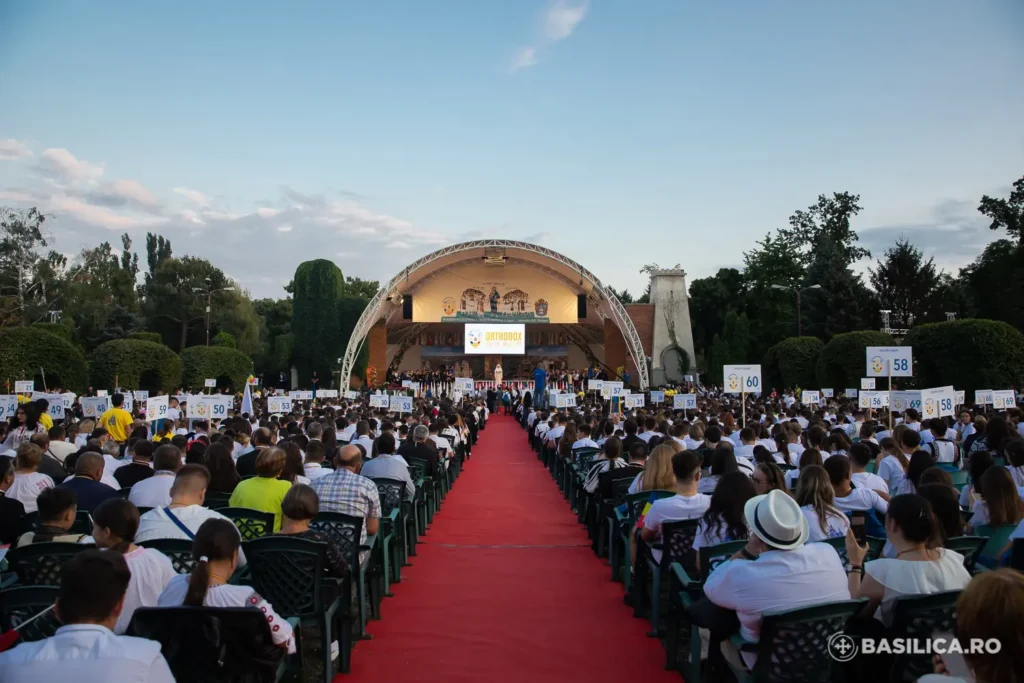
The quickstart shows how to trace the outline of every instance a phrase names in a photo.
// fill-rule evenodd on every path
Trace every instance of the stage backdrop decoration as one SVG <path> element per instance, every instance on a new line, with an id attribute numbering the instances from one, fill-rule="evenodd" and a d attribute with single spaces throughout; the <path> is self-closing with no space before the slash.
<path id="1" fill-rule="evenodd" d="M 415 291 L 413 301 L 413 321 L 419 323 L 455 322 L 550 323 L 577 324 L 577 293 L 555 278 L 525 264 L 510 264 L 500 267 L 470 263 L 455 267 L 441 276 L 430 279 Z"/>

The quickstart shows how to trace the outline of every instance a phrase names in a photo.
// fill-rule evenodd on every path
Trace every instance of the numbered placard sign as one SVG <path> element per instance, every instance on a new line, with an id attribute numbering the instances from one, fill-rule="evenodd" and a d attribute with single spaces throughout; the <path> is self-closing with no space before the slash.
<path id="1" fill-rule="evenodd" d="M 65 413 L 63 398 L 61 394 L 50 394 L 43 397 L 48 401 L 49 405 L 47 411 L 49 415 L 54 421 L 63 420 Z"/>
<path id="2" fill-rule="evenodd" d="M 1013 390 L 994 390 L 992 393 L 992 402 L 993 408 L 1000 410 L 1004 410 L 1015 407 L 1016 403 L 1015 394 Z"/>
<path id="3" fill-rule="evenodd" d="M 605 380 L 591 379 L 588 382 L 588 391 L 594 391 L 601 392 L 604 386 Z"/>
<path id="4" fill-rule="evenodd" d="M 975 390 L 975 404 L 980 406 L 983 405 L 991 405 L 993 402 L 993 390 L 989 389 L 990 390 Z"/>
<path id="5" fill-rule="evenodd" d="M 15 381 L 15 392 L 19 394 L 26 393 L 30 393 L 34 392 L 34 380 L 27 380 L 23 381 Z"/>
<path id="6" fill-rule="evenodd" d="M 725 393 L 760 393 L 762 389 L 761 384 L 761 365 L 723 365 L 723 374 L 725 381 Z"/>
<path id="7" fill-rule="evenodd" d="M 895 391 L 892 394 L 892 409 L 895 411 L 902 412 L 910 408 L 911 401 L 915 396 L 919 397 L 919 392 Z"/>
<path id="8" fill-rule="evenodd" d="M 558 394 L 556 397 L 556 408 L 563 408 L 576 407 L 576 396 L 573 394 Z"/>
<path id="9" fill-rule="evenodd" d="M 851 398 L 857 398 L 858 396 L 859 390 L 855 388 L 848 388 L 844 390 L 844 396 Z"/>
<path id="10" fill-rule="evenodd" d="M 865 409 L 879 409 L 888 407 L 889 400 L 889 396 L 888 392 L 880 391 L 861 391 L 859 394 L 859 407 Z"/>
<path id="11" fill-rule="evenodd" d="M 375 394 L 370 396 L 370 403 L 371 407 L 380 408 L 390 408 L 390 398 L 388 395 L 380 394 Z"/>
<path id="12" fill-rule="evenodd" d="M 144 402 L 148 400 L 150 392 L 147 390 L 136 390 L 134 393 L 134 399 L 140 402 Z"/>
<path id="13" fill-rule="evenodd" d="M 357 391 L 349 390 L 345 392 L 344 398 L 348 400 L 357 400 L 359 397 L 359 392 Z"/>
<path id="14" fill-rule="evenodd" d="M 862 378 L 860 390 L 876 390 L 876 383 L 874 378 Z"/>
<path id="15" fill-rule="evenodd" d="M 658 390 L 652 390 L 650 393 L 650 399 L 653 404 L 659 404 L 664 402 L 665 398 L 665 392 Z"/>
<path id="16" fill-rule="evenodd" d="M 169 396 L 158 396 L 146 399 L 146 421 L 149 422 L 166 418 L 169 405 Z"/>
<path id="17" fill-rule="evenodd" d="M 906 346 L 898 347 L 866 347 L 866 377 L 877 377 L 890 376 L 897 377 L 912 377 L 912 347 Z"/>
<path id="18" fill-rule="evenodd" d="M 290 398 L 294 401 L 303 400 L 312 400 L 313 396 L 313 391 L 290 391 L 289 394 Z"/>
<path id="19" fill-rule="evenodd" d="M 411 413 L 413 406 L 413 397 L 409 396 L 391 396 L 390 399 L 389 407 L 391 411 L 401 413 Z"/>
<path id="20" fill-rule="evenodd" d="M 6 421 L 16 414 L 18 403 L 18 396 L 13 394 L 11 395 L 0 395 L 0 420 Z"/>
<path id="21" fill-rule="evenodd" d="M 83 415 L 86 417 L 98 418 L 110 407 L 110 397 L 106 396 L 98 396 L 96 397 L 85 397 L 81 400 Z"/>
<path id="22" fill-rule="evenodd" d="M 338 390 L 328 389 L 325 389 L 317 391 L 317 398 L 331 399 L 338 398 L 339 394 Z"/>
<path id="23" fill-rule="evenodd" d="M 204 383 L 204 387 L 207 388 L 216 388 L 216 379 L 205 379 Z"/>
<path id="24" fill-rule="evenodd" d="M 646 404 L 646 396 L 643 394 L 627 394 L 625 397 L 625 406 L 628 408 L 633 408 L 644 407 Z"/>
<path id="25" fill-rule="evenodd" d="M 74 405 L 77 395 L 71 392 L 66 392 L 60 395 L 65 411 L 66 412 L 71 411 Z"/>
<path id="26" fill-rule="evenodd" d="M 965 399 L 965 390 L 957 390 L 953 393 L 955 393 L 955 402 L 958 407 L 964 405 Z"/>
<path id="27" fill-rule="evenodd" d="M 282 396 L 272 396 L 268 398 L 268 408 L 269 412 L 274 413 L 287 414 L 292 412 L 292 401 L 290 397 Z"/>
<path id="28" fill-rule="evenodd" d="M 821 403 L 820 391 L 804 390 L 801 396 L 801 403 L 805 405 L 816 405 Z"/>
<path id="29" fill-rule="evenodd" d="M 692 394 L 677 394 L 673 396 L 673 408 L 677 410 L 695 410 L 697 407 L 696 395 L 691 393 Z"/>
<path id="30" fill-rule="evenodd" d="M 233 398 L 230 396 L 214 395 L 205 396 L 200 394 L 187 403 L 187 417 L 196 419 L 213 420 L 220 420 L 225 418 L 229 415 L 230 409 L 233 404 Z"/>
<path id="31" fill-rule="evenodd" d="M 921 406 L 920 410 L 922 419 L 932 419 L 936 417 L 953 416 L 955 413 L 955 391 L 952 386 L 948 386 L 921 390 L 920 394 L 921 398 Z"/>
<path id="32" fill-rule="evenodd" d="M 820 391 L 822 396 L 826 398 L 834 398 L 834 388 L 822 388 Z"/>
<path id="33" fill-rule="evenodd" d="M 464 392 L 472 392 L 474 388 L 474 380 L 471 378 L 455 378 L 453 389 Z"/>
<path id="34" fill-rule="evenodd" d="M 624 389 L 624 383 L 620 381 L 603 381 L 601 392 L 602 398 L 614 398 L 623 396 L 626 393 Z"/>

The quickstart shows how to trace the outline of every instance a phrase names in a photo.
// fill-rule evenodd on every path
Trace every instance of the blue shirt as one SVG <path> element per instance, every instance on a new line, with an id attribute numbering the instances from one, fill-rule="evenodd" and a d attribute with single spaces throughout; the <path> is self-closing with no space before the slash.
<path id="1" fill-rule="evenodd" d="M 77 506 L 79 510 L 91 512 L 101 503 L 110 498 L 118 497 L 118 491 L 107 485 L 87 477 L 77 476 L 61 484 L 62 487 L 73 490 L 77 497 Z"/>
<path id="2" fill-rule="evenodd" d="M 546 377 L 546 373 L 543 369 L 538 367 L 533 374 L 535 385 L 535 395 L 542 395 L 545 389 Z"/>

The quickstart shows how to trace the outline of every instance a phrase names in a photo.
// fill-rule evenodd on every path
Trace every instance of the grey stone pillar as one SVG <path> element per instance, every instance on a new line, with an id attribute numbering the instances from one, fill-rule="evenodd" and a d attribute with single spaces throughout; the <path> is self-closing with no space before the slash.
<path id="1" fill-rule="evenodd" d="M 652 386 L 682 381 L 683 375 L 679 372 L 678 357 L 674 350 L 677 346 L 685 350 L 689 357 L 691 368 L 695 365 L 695 355 L 688 303 L 688 298 L 685 272 L 680 269 L 652 271 L 650 300 L 654 307 L 654 322 L 652 352 Z"/>

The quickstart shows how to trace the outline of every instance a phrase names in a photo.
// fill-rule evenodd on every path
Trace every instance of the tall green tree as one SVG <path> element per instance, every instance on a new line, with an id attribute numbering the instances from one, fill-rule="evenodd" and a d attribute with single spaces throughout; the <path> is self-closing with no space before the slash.
<path id="1" fill-rule="evenodd" d="M 36 277 L 37 268 L 44 259 L 43 249 L 49 245 L 48 239 L 43 230 L 47 217 L 35 208 L 23 210 L 0 206 L 0 296 L 3 302 L 3 324 L 27 324 L 34 321 L 40 305 L 45 308 L 45 298 Z"/>
<path id="2" fill-rule="evenodd" d="M 938 293 L 941 273 L 935 267 L 933 258 L 925 258 L 922 252 L 905 238 L 901 238 L 877 261 L 875 269 L 869 269 L 869 280 L 879 308 L 892 311 L 891 325 L 895 327 L 909 327 L 912 319 L 915 323 L 938 322 L 944 320 L 948 304 Z"/>
<path id="3" fill-rule="evenodd" d="M 978 208 L 979 212 L 991 219 L 990 230 L 1005 229 L 1008 237 L 1017 240 L 1017 246 L 1024 246 L 1024 175 L 1014 183 L 1009 198 L 992 198 L 984 194 Z"/>
<path id="4" fill-rule="evenodd" d="M 359 297 L 367 300 L 372 299 L 379 289 L 380 286 L 378 281 L 363 280 L 357 277 L 348 277 L 345 282 L 345 294 L 348 296 Z"/>
<path id="5" fill-rule="evenodd" d="M 805 257 L 783 239 L 769 234 L 756 243 L 756 248 L 744 254 L 744 277 L 748 293 L 746 311 L 750 320 L 752 341 L 752 358 L 760 358 L 776 343 L 796 333 L 796 312 L 793 292 L 774 288 L 773 286 L 795 287 L 800 286 L 806 274 Z"/>
<path id="6" fill-rule="evenodd" d="M 731 268 L 722 268 L 714 276 L 692 280 L 689 289 L 689 308 L 696 352 L 703 353 L 710 364 L 711 358 L 707 355 L 711 351 L 714 335 L 723 333 L 726 315 L 731 311 L 740 311 L 744 309 L 745 293 L 745 283 L 743 275 L 738 270 Z"/>
<path id="7" fill-rule="evenodd" d="M 802 296 L 803 334 L 817 337 L 827 341 L 837 334 L 880 327 L 880 321 L 877 306 L 874 298 L 859 276 L 852 271 L 847 262 L 848 252 L 839 244 L 826 241 L 816 250 L 805 280 L 805 288 L 817 283 L 821 288 L 804 291 Z"/>
<path id="8" fill-rule="evenodd" d="M 267 383 L 276 383 L 281 372 L 289 372 L 291 365 L 292 337 L 291 333 L 292 311 L 292 301 L 290 297 L 281 299 L 260 299 L 253 302 L 254 309 L 259 319 L 261 350 L 254 358 L 255 367 L 258 373 L 263 374 Z"/>
<path id="9" fill-rule="evenodd" d="M 966 300 L 967 310 L 970 317 L 997 320 L 1009 323 L 1018 329 L 1024 330 L 1024 247 L 1005 239 L 990 243 L 975 261 L 960 271 L 960 279 Z"/>
<path id="10" fill-rule="evenodd" d="M 862 209 L 859 195 L 843 192 L 831 196 L 819 195 L 817 202 L 804 210 L 797 210 L 789 218 L 790 228 L 779 229 L 779 236 L 801 254 L 813 253 L 824 246 L 829 245 L 838 250 L 841 260 L 848 265 L 871 256 L 870 252 L 857 244 L 859 239 L 850 222 Z"/>
<path id="11" fill-rule="evenodd" d="M 339 368 L 337 359 L 343 355 L 347 339 L 343 337 L 341 319 L 340 303 L 345 291 L 345 281 L 342 272 L 333 262 L 323 259 L 317 259 L 299 264 L 293 279 L 293 294 L 291 331 L 294 338 L 293 359 L 298 371 L 300 384 L 307 387 L 315 370 L 324 387 Z"/>
<path id="12" fill-rule="evenodd" d="M 105 342 L 122 338 L 143 328 L 138 291 L 135 286 L 138 270 L 138 255 L 132 251 L 132 241 L 127 233 L 121 239 L 121 256 L 117 256 L 108 241 L 92 249 L 84 249 L 72 263 L 72 270 L 64 280 L 60 307 L 73 322 L 76 341 L 88 352 Z"/>

